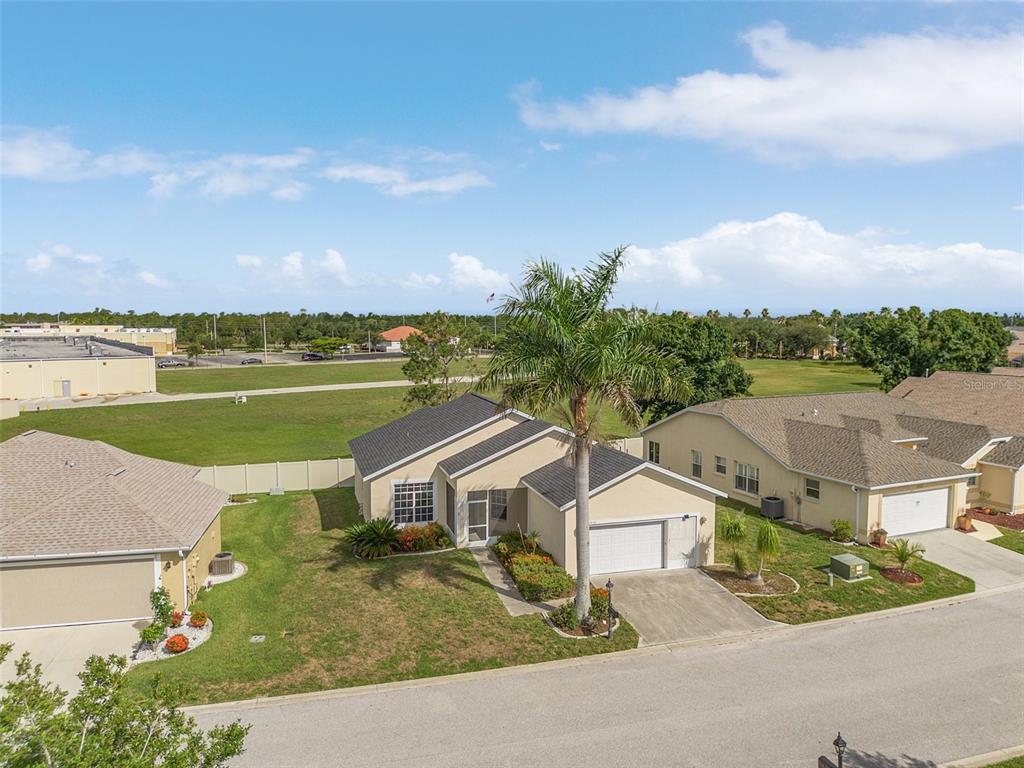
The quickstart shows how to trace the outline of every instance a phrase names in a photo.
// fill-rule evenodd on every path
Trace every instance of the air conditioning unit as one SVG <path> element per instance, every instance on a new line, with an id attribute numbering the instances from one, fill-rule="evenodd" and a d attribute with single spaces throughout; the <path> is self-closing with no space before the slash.
<path id="1" fill-rule="evenodd" d="M 784 518 L 785 514 L 785 510 L 784 499 L 776 496 L 768 496 L 761 499 L 761 515 L 773 520 L 780 520 Z"/>
<path id="2" fill-rule="evenodd" d="M 234 561 L 232 552 L 218 552 L 211 561 L 209 570 L 211 575 L 230 575 L 233 571 Z"/>

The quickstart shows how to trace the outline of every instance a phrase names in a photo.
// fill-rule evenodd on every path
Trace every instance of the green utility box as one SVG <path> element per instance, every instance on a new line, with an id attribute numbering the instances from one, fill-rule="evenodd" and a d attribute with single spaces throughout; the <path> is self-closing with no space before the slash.
<path id="1" fill-rule="evenodd" d="M 833 574 L 848 581 L 869 577 L 869 563 L 865 560 L 851 554 L 831 555 L 830 565 L 830 569 Z"/>

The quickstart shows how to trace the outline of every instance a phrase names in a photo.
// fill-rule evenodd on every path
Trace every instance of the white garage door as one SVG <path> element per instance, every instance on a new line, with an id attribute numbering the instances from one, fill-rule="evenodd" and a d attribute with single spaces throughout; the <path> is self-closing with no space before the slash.
<path id="1" fill-rule="evenodd" d="M 597 574 L 662 568 L 663 530 L 662 521 L 650 523 L 635 523 L 624 525 L 592 527 L 590 532 L 591 572 Z"/>
<path id="2" fill-rule="evenodd" d="M 949 497 L 949 488 L 882 496 L 882 526 L 890 537 L 947 527 L 947 516 Z"/>

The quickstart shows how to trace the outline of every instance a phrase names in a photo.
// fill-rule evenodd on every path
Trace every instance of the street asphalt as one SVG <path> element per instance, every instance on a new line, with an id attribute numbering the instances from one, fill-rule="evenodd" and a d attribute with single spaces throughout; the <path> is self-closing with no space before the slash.
<path id="1" fill-rule="evenodd" d="M 683 647 L 664 646 L 573 662 L 562 662 L 319 695 L 280 703 L 242 704 L 192 710 L 204 727 L 238 718 L 252 724 L 245 753 L 232 766 L 421 766 L 689 766 L 695 768 L 811 768 L 819 754 L 828 754 L 838 729 L 849 744 L 846 766 L 889 768 L 923 768 L 1024 743 L 1024 590 L 1019 586 L 957 602 L 906 612 L 760 632 L 743 641 Z"/>

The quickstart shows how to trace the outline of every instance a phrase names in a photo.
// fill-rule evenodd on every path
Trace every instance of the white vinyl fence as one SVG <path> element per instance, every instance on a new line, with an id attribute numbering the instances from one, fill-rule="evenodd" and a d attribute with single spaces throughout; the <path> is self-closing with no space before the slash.
<path id="1" fill-rule="evenodd" d="M 338 487 L 351 487 L 354 482 L 354 461 L 350 458 L 330 459 L 202 467 L 196 477 L 201 481 L 221 490 L 234 494 L 267 493 L 273 488 L 280 488 L 286 491 L 311 490 Z"/>

